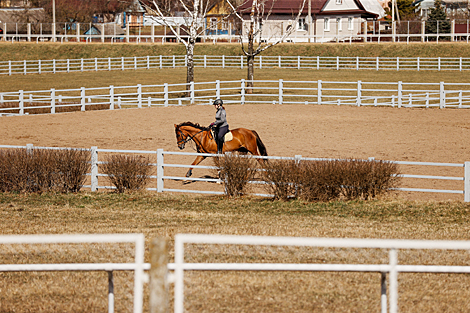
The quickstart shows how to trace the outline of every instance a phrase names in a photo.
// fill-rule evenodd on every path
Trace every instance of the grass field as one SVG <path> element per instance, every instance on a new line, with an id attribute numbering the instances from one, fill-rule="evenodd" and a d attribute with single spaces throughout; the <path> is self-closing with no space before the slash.
<path id="1" fill-rule="evenodd" d="M 142 193 L 120 195 L 109 193 L 82 193 L 67 195 L 22 195 L 0 194 L 0 226 L 3 234 L 118 233 L 144 233 L 148 245 L 151 238 L 158 236 L 168 238 L 170 245 L 169 263 L 173 261 L 173 238 L 176 233 L 190 233 L 353 238 L 442 239 L 469 240 L 470 205 L 457 202 L 412 202 L 389 200 L 320 203 L 284 202 L 259 199 L 246 199 L 230 200 L 217 197 L 161 195 Z M 187 275 L 186 304 L 192 312 L 244 312 L 249 311 L 274 312 L 332 312 L 352 312 L 379 311 L 380 274 L 328 273 L 260 273 L 244 274 L 228 272 L 224 273 L 192 273 Z M 106 279 L 102 274 L 97 277 L 67 273 L 43 274 L 38 278 L 37 274 L 1 274 L 0 312 L 48 312 L 46 303 L 54 303 L 54 312 L 97 312 L 105 308 Z M 464 312 L 469 306 L 470 290 L 461 286 L 470 284 L 470 275 L 431 275 L 401 274 L 399 282 L 400 312 Z M 203 254 L 206 250 L 195 250 Z M 304 256 L 305 261 L 312 257 Z"/>
<path id="2" fill-rule="evenodd" d="M 170 245 L 169 262 L 173 261 L 173 240 L 176 233 L 190 233 L 355 238 L 372 238 L 470 240 L 470 204 L 457 201 L 408 201 L 389 198 L 371 201 L 308 203 L 297 201 L 286 202 L 255 198 L 229 199 L 210 196 L 188 196 L 147 193 L 120 194 L 84 192 L 70 195 L 52 194 L 35 195 L 17 194 L 0 194 L 0 234 L 144 233 L 146 240 L 146 261 L 148 261 L 148 246 L 151 239 L 157 236 L 168 238 Z M 376 312 L 380 310 L 380 274 L 330 273 L 257 273 L 214 272 L 210 273 L 191 273 L 186 276 L 186 304 L 189 312 Z M 0 273 L 0 312 L 102 312 L 106 310 L 107 273 L 94 275 L 87 273 L 37 273 Z M 179 83 L 186 81 L 186 69 L 172 69 L 35 75 L 0 77 L 0 91 L 35 90 L 144 84 Z M 468 312 L 470 305 L 470 275 L 457 275 L 399 274 L 399 312 Z M 172 54 L 184 54 L 182 45 L 81 45 L 13 44 L 1 43 L 0 48 L 0 60 L 8 60 L 97 57 Z M 306 45 L 290 44 L 276 47 L 266 52 L 272 55 L 393 56 L 470 56 L 470 50 L 466 44 L 329 45 Z M 463 82 L 468 80 L 466 72 L 418 72 L 330 71 L 258 69 L 254 71 L 256 79 L 369 81 L 446 82 Z M 197 69 L 196 81 L 232 80 L 246 78 L 246 70 Z M 198 45 L 195 54 L 240 54 L 238 45 Z M 446 256 L 449 264 L 468 265 L 468 252 L 458 257 Z M 126 274 L 117 274 L 117 307 L 119 312 L 127 311 L 127 307 L 121 307 L 120 280 Z M 307 263 L 312 258 L 304 252 L 300 252 L 299 259 Z M 196 248 L 189 257 L 197 258 L 200 251 Z M 7 260 L 7 254 L 0 250 L 1 260 Z M 398 262 L 408 262 L 405 257 Z"/>

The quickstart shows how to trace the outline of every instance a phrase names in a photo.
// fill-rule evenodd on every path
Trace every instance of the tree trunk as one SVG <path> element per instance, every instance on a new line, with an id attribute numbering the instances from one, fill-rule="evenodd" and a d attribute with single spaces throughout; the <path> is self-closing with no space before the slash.
<path id="1" fill-rule="evenodd" d="M 190 40 L 190 41 L 187 46 L 187 83 L 186 87 L 187 93 L 187 97 L 190 97 L 190 83 L 194 81 L 194 52 L 195 40 L 194 42 Z"/>
<path id="2" fill-rule="evenodd" d="M 246 87 L 247 87 L 246 91 L 248 94 L 252 94 L 253 93 L 253 89 L 254 83 L 253 85 L 254 73 L 254 60 L 255 58 L 253 54 L 249 54 L 248 56 L 247 54 L 247 82 Z"/>

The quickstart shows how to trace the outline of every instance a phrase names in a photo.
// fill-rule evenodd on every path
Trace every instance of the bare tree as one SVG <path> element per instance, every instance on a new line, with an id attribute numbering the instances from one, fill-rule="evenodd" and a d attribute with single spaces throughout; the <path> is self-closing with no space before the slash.
<path id="1" fill-rule="evenodd" d="M 270 29 L 271 31 L 277 28 L 277 32 L 272 32 L 267 35 L 264 32 L 276 4 L 276 0 L 249 0 L 238 8 L 232 7 L 233 13 L 241 20 L 242 24 L 246 22 L 241 14 L 249 12 L 248 26 L 240 34 L 240 41 L 243 52 L 247 59 L 247 92 L 252 93 L 254 74 L 254 65 L 255 57 L 271 47 L 276 45 L 286 40 L 295 30 L 296 26 L 305 6 L 306 0 L 301 1 L 297 14 L 293 13 L 293 20 L 291 25 L 287 28 L 285 32 L 279 26 L 279 24 L 274 24 Z"/>
<path id="2" fill-rule="evenodd" d="M 213 0 L 187 0 L 189 1 L 179 0 L 177 5 L 173 2 L 161 1 L 158 3 L 154 0 L 153 1 L 153 8 L 146 6 L 148 9 L 152 10 L 165 26 L 169 27 L 173 34 L 177 39 L 180 42 L 184 44 L 186 48 L 187 64 L 187 87 L 189 90 L 189 83 L 194 82 L 194 48 L 198 38 L 200 38 L 207 29 L 205 23 L 205 19 L 209 11 L 216 2 Z M 181 33 L 178 28 L 174 23 L 172 23 L 168 12 L 172 12 L 174 16 L 175 11 L 168 8 L 164 4 L 175 6 L 181 9 L 183 13 L 184 22 Z"/>

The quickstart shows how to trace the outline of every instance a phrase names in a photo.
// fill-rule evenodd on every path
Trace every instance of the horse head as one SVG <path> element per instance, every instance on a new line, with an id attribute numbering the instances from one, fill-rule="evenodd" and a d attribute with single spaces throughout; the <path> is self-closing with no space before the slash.
<path id="1" fill-rule="evenodd" d="M 180 126 L 175 124 L 175 130 L 177 142 L 178 148 L 182 150 L 183 149 L 185 148 L 185 144 L 188 140 L 189 135 L 184 133 Z"/>

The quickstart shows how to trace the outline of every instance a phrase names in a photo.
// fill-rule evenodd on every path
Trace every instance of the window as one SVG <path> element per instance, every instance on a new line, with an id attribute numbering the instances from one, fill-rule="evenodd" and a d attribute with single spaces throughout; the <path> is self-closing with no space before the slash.
<path id="1" fill-rule="evenodd" d="M 353 24 L 353 17 L 348 17 L 348 30 L 352 30 L 354 29 Z"/>
<path id="2" fill-rule="evenodd" d="M 297 29 L 300 30 L 307 30 L 307 26 L 305 18 L 299 18 L 298 22 L 298 26 Z"/>
<path id="3" fill-rule="evenodd" d="M 327 17 L 325 17 L 324 20 L 324 31 L 330 31 L 330 19 Z"/>
<path id="4" fill-rule="evenodd" d="M 342 18 L 336 18 L 337 28 L 338 31 L 342 31 Z"/>
<path id="5" fill-rule="evenodd" d="M 212 30 L 216 30 L 217 28 L 217 18 L 211 18 L 210 21 L 210 29 Z"/>

